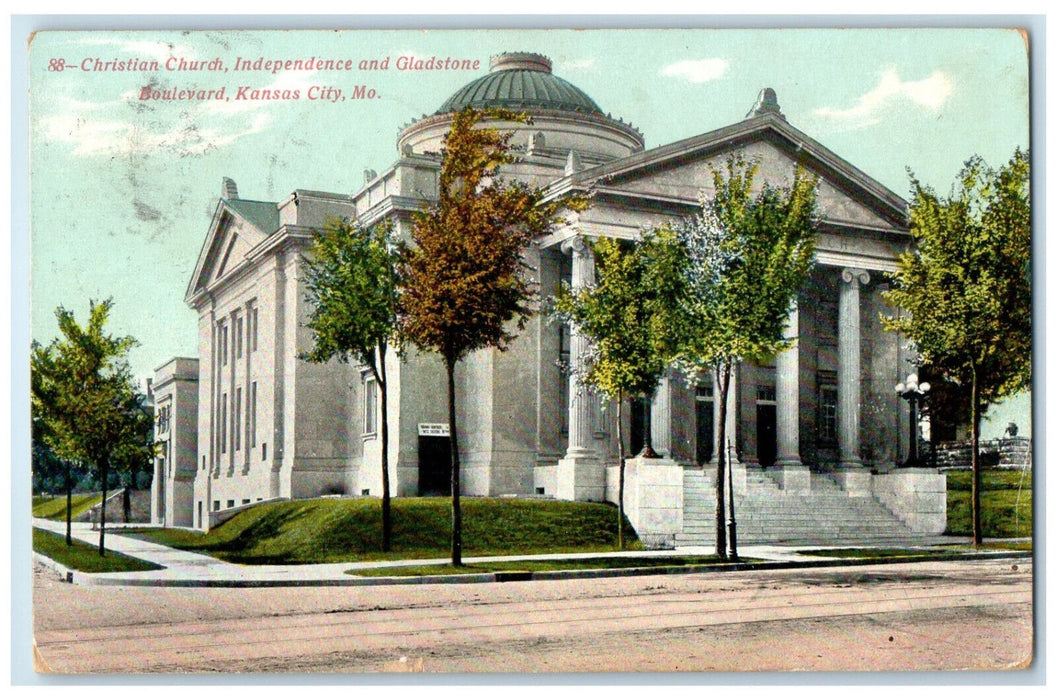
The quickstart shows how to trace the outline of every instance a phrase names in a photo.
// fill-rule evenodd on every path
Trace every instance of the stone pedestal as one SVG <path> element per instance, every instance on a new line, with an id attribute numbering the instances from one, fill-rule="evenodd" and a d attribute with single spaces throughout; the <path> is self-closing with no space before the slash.
<path id="1" fill-rule="evenodd" d="M 650 548 L 674 546 L 675 535 L 683 530 L 683 467 L 670 459 L 660 458 L 646 458 L 639 456 L 626 459 L 624 506 L 625 514 L 644 544 Z M 606 470 L 606 500 L 616 503 L 619 496 L 619 465 L 609 465 Z"/>
<path id="2" fill-rule="evenodd" d="M 932 468 L 906 468 L 894 470 L 890 473 L 873 476 L 874 492 L 879 501 L 904 522 L 908 529 L 921 534 L 941 534 L 945 531 L 947 522 L 946 501 L 946 476 Z"/>
<path id="3" fill-rule="evenodd" d="M 811 491 L 811 476 L 809 468 L 805 465 L 801 464 L 783 464 L 778 471 L 782 489 L 785 491 L 793 493 L 807 493 Z"/>
<path id="4" fill-rule="evenodd" d="M 561 500 L 580 501 L 596 501 L 600 502 L 605 499 L 606 481 L 605 469 L 600 461 L 594 457 L 573 456 L 560 459 L 557 466 L 555 478 L 555 497 Z"/>
<path id="5" fill-rule="evenodd" d="M 869 496 L 872 492 L 871 483 L 872 477 L 870 471 L 864 467 L 850 467 L 842 464 L 838 472 L 835 473 L 835 479 L 848 494 L 852 496 Z"/>

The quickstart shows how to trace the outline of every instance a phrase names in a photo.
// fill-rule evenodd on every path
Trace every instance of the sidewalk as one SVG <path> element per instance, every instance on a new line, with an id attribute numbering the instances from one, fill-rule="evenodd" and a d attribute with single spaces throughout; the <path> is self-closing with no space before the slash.
<path id="1" fill-rule="evenodd" d="M 448 558 L 414 560 L 355 562 L 303 565 L 239 565 L 121 534 L 121 527 L 106 532 L 106 549 L 157 564 L 166 568 L 150 571 L 89 574 L 71 570 L 35 552 L 33 559 L 61 572 L 68 582 L 86 585 L 180 586 L 187 587 L 238 587 L 363 585 L 431 583 L 466 583 L 511 580 L 535 580 L 664 574 L 666 569 L 578 570 L 534 573 L 530 576 L 511 577 L 500 574 L 474 574 L 407 577 L 360 577 L 344 573 L 350 570 L 409 565 L 447 564 Z M 893 560 L 824 558 L 799 554 L 799 550 L 820 545 L 746 545 L 738 547 L 740 557 L 764 562 L 677 567 L 681 571 L 692 572 L 872 565 Z M 711 547 L 683 547 L 676 550 L 522 555 L 483 557 L 463 557 L 466 564 L 494 561 L 572 559 L 588 559 L 598 557 L 708 556 L 715 552 Z M 88 523 L 72 523 L 72 537 L 90 544 L 98 544 L 99 533 Z M 973 559 L 1031 557 L 1030 552 L 993 552 L 939 556 Z M 33 518 L 33 526 L 65 536 L 65 522 Z M 968 538 L 936 537 L 920 540 L 916 545 L 966 543 Z M 907 546 L 905 542 L 891 545 Z"/>

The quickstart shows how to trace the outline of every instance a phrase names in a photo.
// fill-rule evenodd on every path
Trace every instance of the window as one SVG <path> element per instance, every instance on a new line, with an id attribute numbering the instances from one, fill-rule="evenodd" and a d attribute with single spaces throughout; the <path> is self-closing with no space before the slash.
<path id="1" fill-rule="evenodd" d="M 247 498 L 242 499 L 242 505 L 249 504 L 251 501 L 251 499 Z"/>
<path id="2" fill-rule="evenodd" d="M 215 511 L 220 510 L 220 501 L 218 500 L 214 500 L 213 503 L 213 510 Z"/>
<path id="3" fill-rule="evenodd" d="M 819 401 L 819 414 L 818 437 L 820 444 L 834 445 L 837 440 L 837 387 L 829 384 L 820 386 Z"/>
<path id="4" fill-rule="evenodd" d="M 222 394 L 221 411 L 220 440 L 220 449 L 221 453 L 226 453 L 227 441 L 227 424 L 228 420 L 227 393 Z"/>
<path id="5" fill-rule="evenodd" d="M 234 345 L 235 345 L 236 358 L 242 358 L 243 352 L 243 319 L 237 315 L 233 323 L 236 337 Z"/>
<path id="6" fill-rule="evenodd" d="M 253 448 L 256 444 L 256 424 L 257 402 L 257 382 L 252 382 L 250 392 L 250 408 L 249 406 L 250 415 L 247 427 L 247 445 Z"/>
<path id="7" fill-rule="evenodd" d="M 248 331 L 250 335 L 249 338 L 249 348 L 251 352 L 258 350 L 258 310 L 256 306 L 253 306 L 249 312 L 249 318 L 248 323 L 249 327 Z"/>
<path id="8" fill-rule="evenodd" d="M 267 459 L 267 443 L 262 443 L 262 461 L 266 461 Z"/>
<path id="9" fill-rule="evenodd" d="M 235 503 L 234 499 L 230 499 L 228 500 L 227 501 L 227 508 L 233 508 L 235 504 Z"/>
<path id="10" fill-rule="evenodd" d="M 377 431 L 377 407 L 378 403 L 377 386 L 377 381 L 373 378 L 366 378 L 364 381 L 364 416 L 363 433 L 366 435 L 374 435 Z"/>
<path id="11" fill-rule="evenodd" d="M 757 403 L 772 404 L 776 402 L 776 388 L 773 386 L 757 386 Z"/>
<path id="12" fill-rule="evenodd" d="M 218 351 L 220 355 L 222 365 L 227 365 L 228 331 L 226 324 L 220 323 L 218 327 Z"/>
<path id="13" fill-rule="evenodd" d="M 242 397 L 242 387 L 236 388 L 234 415 L 233 437 L 234 443 L 234 450 L 238 452 L 241 448 L 241 419 Z"/>

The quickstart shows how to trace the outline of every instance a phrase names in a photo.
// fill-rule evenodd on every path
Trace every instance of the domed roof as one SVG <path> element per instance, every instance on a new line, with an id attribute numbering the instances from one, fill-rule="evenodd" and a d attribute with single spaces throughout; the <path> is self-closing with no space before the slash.
<path id="1" fill-rule="evenodd" d="M 528 53 L 505 53 L 491 58 L 491 69 L 488 74 L 467 84 L 445 101 L 436 114 L 442 114 L 460 111 L 467 107 L 482 108 L 504 108 L 517 110 L 534 109 L 543 109 L 602 115 L 602 110 L 587 94 L 567 81 L 551 74 L 551 60 L 538 54 Z"/>

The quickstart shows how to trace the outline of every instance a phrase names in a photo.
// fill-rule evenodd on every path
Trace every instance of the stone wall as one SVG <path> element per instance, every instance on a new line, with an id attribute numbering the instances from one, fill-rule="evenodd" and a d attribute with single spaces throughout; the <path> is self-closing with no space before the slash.
<path id="1" fill-rule="evenodd" d="M 1032 465 L 1031 442 L 1029 438 L 1021 437 L 1008 437 L 980 442 L 981 462 L 983 466 L 1004 469 L 1030 469 Z M 971 468 L 971 441 L 954 441 L 937 444 L 935 452 L 936 467 L 942 470 L 967 469 Z"/>

